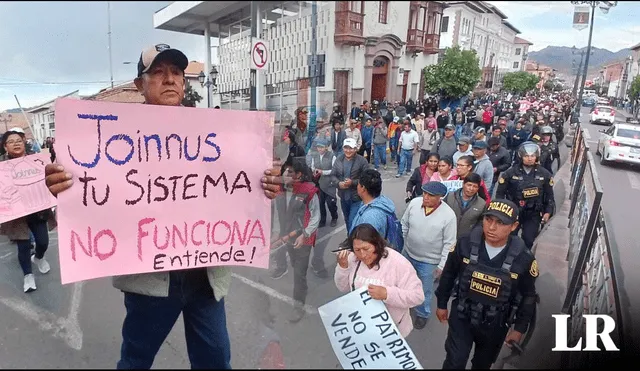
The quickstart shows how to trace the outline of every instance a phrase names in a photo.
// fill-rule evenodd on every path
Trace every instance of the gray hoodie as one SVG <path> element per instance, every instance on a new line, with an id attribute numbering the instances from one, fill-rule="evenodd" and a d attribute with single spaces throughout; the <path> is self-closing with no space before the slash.
<path id="1" fill-rule="evenodd" d="M 493 183 L 493 176 L 494 174 L 493 169 L 493 165 L 490 160 L 488 155 L 485 154 L 481 159 L 474 162 L 474 172 L 481 176 L 484 181 L 486 186 L 489 191 Z"/>

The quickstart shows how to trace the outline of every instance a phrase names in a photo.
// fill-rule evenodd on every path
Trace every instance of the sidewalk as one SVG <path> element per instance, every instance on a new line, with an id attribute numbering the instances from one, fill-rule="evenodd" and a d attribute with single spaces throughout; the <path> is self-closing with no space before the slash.
<path id="1" fill-rule="evenodd" d="M 536 281 L 536 289 L 540 297 L 540 302 L 537 309 L 537 322 L 533 334 L 522 355 L 506 363 L 504 368 L 516 368 L 521 369 L 532 368 L 541 369 L 548 368 L 555 369 L 560 368 L 560 352 L 550 352 L 555 334 L 555 323 L 552 315 L 561 313 L 563 301 L 566 295 L 568 276 L 568 263 L 566 259 L 568 250 L 569 232 L 568 228 L 570 203 L 568 196 L 570 191 L 570 161 L 566 161 L 554 178 L 555 182 L 554 189 L 556 201 L 557 213 L 538 237 L 533 248 L 539 265 L 540 274 Z"/>

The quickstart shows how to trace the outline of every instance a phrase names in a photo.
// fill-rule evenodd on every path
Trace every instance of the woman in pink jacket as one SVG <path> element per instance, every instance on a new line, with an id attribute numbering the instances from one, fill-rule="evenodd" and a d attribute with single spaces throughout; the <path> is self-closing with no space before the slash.
<path id="1" fill-rule="evenodd" d="M 382 300 L 403 337 L 407 336 L 413 328 L 412 320 L 409 312 L 410 308 L 420 305 L 425 300 L 421 282 L 411 263 L 395 250 L 386 246 L 386 241 L 371 224 L 362 224 L 355 227 L 348 241 L 348 249 L 343 250 L 338 253 L 338 263 L 334 277 L 337 288 L 342 292 L 353 291 L 367 284 L 369 294 L 373 299 Z"/>

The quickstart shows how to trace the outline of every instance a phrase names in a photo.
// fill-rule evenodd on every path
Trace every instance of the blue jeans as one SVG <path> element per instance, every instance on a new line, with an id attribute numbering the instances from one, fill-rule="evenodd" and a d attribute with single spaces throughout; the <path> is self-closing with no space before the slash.
<path id="1" fill-rule="evenodd" d="M 187 349 L 192 369 L 231 369 L 230 360 L 231 356 L 229 336 L 227 330 L 224 300 L 216 301 L 208 281 L 205 269 L 193 269 L 188 271 L 178 271 L 170 272 L 170 284 L 168 297 L 155 297 L 125 292 L 124 299 L 126 314 L 122 329 L 123 340 L 121 350 L 121 358 L 117 365 L 117 369 L 150 369 L 157 353 L 182 312 L 183 317 Z"/>
<path id="2" fill-rule="evenodd" d="M 346 229 L 348 234 L 350 233 L 352 224 L 355 217 L 359 209 L 362 204 L 362 200 L 354 200 L 350 199 L 350 200 L 341 199 L 340 201 L 341 209 L 343 213 L 344 221 L 345 219 Z"/>
<path id="3" fill-rule="evenodd" d="M 416 315 L 425 318 L 429 318 L 431 311 L 431 299 L 434 283 L 434 277 L 433 275 L 438 266 L 437 264 L 432 264 L 418 261 L 410 257 L 405 250 L 401 253 L 412 265 L 416 271 L 422 283 L 425 300 L 421 305 L 415 307 Z"/>
<path id="4" fill-rule="evenodd" d="M 389 143 L 390 155 L 391 162 L 395 162 L 398 150 L 398 138 L 396 137 L 394 137 L 389 139 Z"/>
<path id="5" fill-rule="evenodd" d="M 27 223 L 30 234 L 30 240 L 18 240 L 16 241 L 18 249 L 18 260 L 24 275 L 32 274 L 31 250 L 32 245 L 30 241 L 34 240 L 36 246 L 35 251 L 35 257 L 39 259 L 43 258 L 46 251 L 47 251 L 49 242 L 48 225 L 46 221 L 33 219 L 34 218 L 27 217 Z"/>
<path id="6" fill-rule="evenodd" d="M 410 173 L 412 169 L 411 166 L 412 164 L 413 150 L 408 150 L 402 149 L 400 155 L 398 170 L 398 175 L 402 175 L 405 172 Z"/>
<path id="7" fill-rule="evenodd" d="M 381 161 L 383 163 L 382 164 L 386 166 L 386 150 L 387 146 L 386 143 L 384 144 L 375 144 L 374 147 L 374 166 L 377 170 L 379 167 Z"/>

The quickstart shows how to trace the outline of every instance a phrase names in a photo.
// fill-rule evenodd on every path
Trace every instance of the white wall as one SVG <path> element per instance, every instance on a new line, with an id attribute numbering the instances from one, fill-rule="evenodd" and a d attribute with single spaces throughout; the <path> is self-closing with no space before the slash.
<path id="1" fill-rule="evenodd" d="M 407 32 L 409 27 L 409 14 L 410 10 L 409 1 L 389 2 L 387 12 L 387 24 L 379 23 L 379 1 L 365 1 L 365 11 L 364 9 L 365 19 L 363 29 L 364 37 L 379 36 L 386 34 L 394 34 L 406 41 Z"/>

